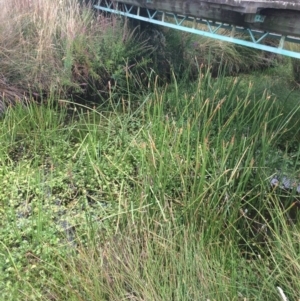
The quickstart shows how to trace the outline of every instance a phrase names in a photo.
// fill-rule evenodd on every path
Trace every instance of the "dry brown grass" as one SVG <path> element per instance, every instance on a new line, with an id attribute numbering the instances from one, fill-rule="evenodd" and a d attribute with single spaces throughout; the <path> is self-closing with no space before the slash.
<path id="1" fill-rule="evenodd" d="M 22 90 L 18 88 L 8 84 L 5 79 L 6 78 L 1 77 L 0 80 L 0 116 L 5 112 L 8 106 L 13 105 L 14 105 L 19 102 L 25 103 L 27 99 L 26 96 Z"/>
<path id="2" fill-rule="evenodd" d="M 10 1 L 0 0 L 1 9 L 0 14 L 0 75 L 6 78 L 6 83 L 24 91 L 33 93 L 48 92 L 54 89 L 59 91 L 69 87 L 78 87 L 78 83 L 74 79 L 74 69 L 75 76 L 87 76 L 88 63 L 82 56 L 92 57 L 89 51 L 89 43 L 93 41 L 106 30 L 104 25 L 106 21 L 94 18 L 92 10 L 81 6 L 77 0 L 14 0 Z"/>

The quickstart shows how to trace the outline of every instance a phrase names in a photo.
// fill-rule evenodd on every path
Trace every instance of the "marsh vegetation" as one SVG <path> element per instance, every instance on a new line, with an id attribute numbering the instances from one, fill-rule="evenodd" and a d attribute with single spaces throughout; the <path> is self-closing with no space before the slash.
<path id="1" fill-rule="evenodd" d="M 295 75 L 296 67 L 289 58 L 270 57 L 264 53 L 173 31 L 149 28 L 142 32 L 121 19 L 103 16 L 74 0 L 1 1 L 0 24 L 0 87 L 3 112 L 0 122 L 0 292 L 0 300 L 98 301 L 103 300 L 220 300 L 282 300 L 278 286 L 291 301 L 300 299 L 299 226 L 298 210 L 299 158 L 299 99 L 300 93 Z M 287 176 L 294 184 L 283 190 L 279 180 Z M 272 186 L 271 181 L 276 175 L 279 183 Z"/>

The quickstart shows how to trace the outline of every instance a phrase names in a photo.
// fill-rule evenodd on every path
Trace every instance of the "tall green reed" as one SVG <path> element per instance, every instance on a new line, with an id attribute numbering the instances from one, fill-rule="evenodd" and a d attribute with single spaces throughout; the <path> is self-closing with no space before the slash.
<path id="1" fill-rule="evenodd" d="M 176 81 L 164 90 L 157 88 L 146 105 L 145 125 L 142 131 L 141 154 L 140 176 L 143 181 L 146 194 L 153 203 L 159 204 L 161 214 L 172 203 L 178 205 L 182 214 L 180 218 L 189 224 L 192 220 L 200 224 L 214 218 L 218 224 L 222 219 L 228 225 L 238 219 L 242 206 L 251 200 L 261 206 L 259 200 L 263 197 L 263 193 L 269 186 L 265 170 L 269 168 L 268 160 L 283 132 L 288 128 L 290 119 L 295 112 L 281 118 L 281 108 L 276 100 L 266 93 L 257 100 L 250 91 L 254 88 L 250 84 L 245 97 L 240 98 L 239 93 L 245 95 L 245 91 L 240 90 L 238 79 L 222 77 L 216 79 L 212 78 L 209 72 L 204 72 L 199 78 L 198 83 L 183 88 Z"/>

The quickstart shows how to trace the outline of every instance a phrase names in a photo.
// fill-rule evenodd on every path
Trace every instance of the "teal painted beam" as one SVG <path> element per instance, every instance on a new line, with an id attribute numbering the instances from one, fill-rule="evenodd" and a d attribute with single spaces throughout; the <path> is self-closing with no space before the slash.
<path id="1" fill-rule="evenodd" d="M 144 17 L 137 14 L 131 13 L 133 7 L 131 6 L 124 11 L 119 10 L 111 8 L 111 4 L 106 7 L 98 5 L 93 6 L 99 10 L 139 20 L 179 30 L 203 36 L 210 38 L 217 39 L 226 42 L 234 43 L 239 45 L 253 48 L 274 53 L 282 55 L 300 59 L 300 53 L 284 49 L 282 43 L 280 43 L 279 47 L 274 47 L 258 43 L 263 39 L 248 41 L 237 38 L 219 34 L 214 31 L 206 31 L 188 27 L 182 25 L 182 22 L 177 22 L 177 18 L 175 24 L 162 20 L 154 19 L 154 17 L 157 13 L 157 11 L 151 15 L 148 10 L 148 17 Z M 245 29 L 250 32 L 250 36 L 253 36 L 251 29 Z M 282 39 L 284 42 L 285 37 L 282 35 Z M 268 33 L 264 34 L 267 35 Z"/>

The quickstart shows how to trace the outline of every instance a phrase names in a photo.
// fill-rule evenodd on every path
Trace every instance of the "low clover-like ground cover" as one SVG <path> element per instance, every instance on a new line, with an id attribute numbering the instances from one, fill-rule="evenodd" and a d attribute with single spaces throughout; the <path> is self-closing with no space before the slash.
<path id="1" fill-rule="evenodd" d="M 299 151 L 295 146 L 297 130 L 292 128 L 300 106 L 296 103 L 293 109 L 286 111 L 281 101 L 268 93 L 255 92 L 256 87 L 243 79 L 220 77 L 213 79 L 208 72 L 202 72 L 197 82 L 182 85 L 174 79 L 172 84 L 163 88 L 154 84 L 136 100 L 132 101 L 128 96 L 116 101 L 112 94 L 106 105 L 90 108 L 84 105 L 73 106 L 65 100 L 66 106 L 57 108 L 55 99 L 43 105 L 34 104 L 11 108 L 1 121 L 0 172 L 1 189 L 0 196 L 0 277 L 1 300 L 280 300 L 278 285 L 292 301 L 299 297 L 299 254 L 298 250 L 299 232 L 296 207 L 299 197 L 294 193 L 270 186 L 270 180 L 281 164 L 294 167 L 293 175 L 297 176 Z M 294 133 L 293 147 L 288 151 L 290 133 Z"/>

